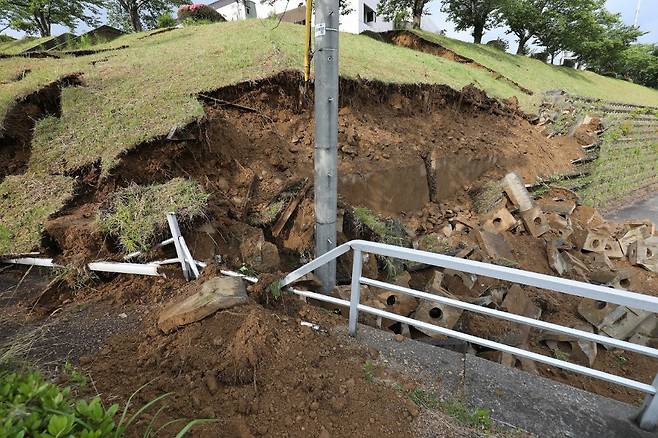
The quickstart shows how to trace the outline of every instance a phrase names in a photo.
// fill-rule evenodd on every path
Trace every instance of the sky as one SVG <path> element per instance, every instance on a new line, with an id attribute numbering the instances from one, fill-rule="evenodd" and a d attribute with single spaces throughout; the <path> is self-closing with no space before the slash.
<path id="1" fill-rule="evenodd" d="M 639 42 L 649 42 L 658 43 L 658 0 L 641 0 L 641 10 L 638 22 L 640 28 L 648 33 L 639 39 Z M 459 32 L 455 31 L 452 23 L 448 22 L 445 15 L 440 12 L 441 0 L 434 0 L 428 4 L 427 10 L 431 14 L 423 18 L 433 31 L 445 30 L 447 36 L 466 41 L 472 41 L 472 37 L 468 31 Z M 636 0 L 606 0 L 606 6 L 610 11 L 621 13 L 624 21 L 629 24 L 633 23 L 636 4 Z M 516 43 L 513 36 L 506 35 L 504 28 L 499 28 L 486 33 L 483 39 L 484 42 L 500 37 L 509 41 L 511 51 L 516 50 Z M 60 26 L 54 26 L 53 32 L 54 36 L 69 30 Z M 3 33 L 20 38 L 21 34 L 14 31 L 6 31 Z M 75 31 L 83 33 L 86 29 L 82 26 Z M 200 0 L 201 3 L 211 3 L 213 0 Z"/>

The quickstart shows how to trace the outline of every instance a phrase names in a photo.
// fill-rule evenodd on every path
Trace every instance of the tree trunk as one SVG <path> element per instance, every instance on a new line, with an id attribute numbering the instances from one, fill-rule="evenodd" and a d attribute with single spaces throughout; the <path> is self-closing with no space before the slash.
<path id="1" fill-rule="evenodd" d="M 557 53 L 553 52 L 551 54 L 550 64 L 553 64 L 556 56 L 556 54 Z"/>
<path id="2" fill-rule="evenodd" d="M 479 44 L 481 44 L 484 33 L 484 23 L 483 23 L 477 22 L 479 23 L 475 23 L 473 34 L 474 39 L 474 43 Z"/>
<path id="3" fill-rule="evenodd" d="M 143 28 L 140 18 L 139 13 L 137 6 L 131 6 L 129 10 L 130 21 L 134 31 L 136 32 L 140 32 L 144 29 Z"/>
<path id="4" fill-rule="evenodd" d="M 413 4 L 413 8 L 412 13 L 413 17 L 413 21 L 412 25 L 414 29 L 421 29 L 421 20 L 423 13 L 423 9 L 425 4 L 425 0 L 415 0 Z"/>
<path id="5" fill-rule="evenodd" d="M 34 21 L 36 24 L 41 37 L 47 37 L 51 36 L 51 27 L 49 22 L 47 18 L 43 12 L 34 12 Z"/>
<path id="6" fill-rule="evenodd" d="M 421 25 L 422 11 L 420 12 L 421 13 L 415 12 L 413 16 L 413 21 L 412 25 L 414 29 L 420 29 L 421 27 Z"/>
<path id="7" fill-rule="evenodd" d="M 529 39 L 530 39 L 528 36 L 524 35 L 520 37 L 519 38 L 519 44 L 516 53 L 518 55 L 524 55 L 525 53 L 525 46 Z"/>

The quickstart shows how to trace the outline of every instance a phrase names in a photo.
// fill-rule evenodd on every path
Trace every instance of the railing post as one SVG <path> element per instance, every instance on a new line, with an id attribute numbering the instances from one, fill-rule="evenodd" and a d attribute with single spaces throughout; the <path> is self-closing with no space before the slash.
<path id="1" fill-rule="evenodd" d="M 637 420 L 641 429 L 649 431 L 653 431 L 658 423 L 658 393 L 654 395 L 648 394 L 645 399 L 642 409 L 639 414 Z M 653 379 L 652 386 L 658 390 L 658 375 Z"/>
<path id="2" fill-rule="evenodd" d="M 349 335 L 355 337 L 358 323 L 358 306 L 360 302 L 360 279 L 362 275 L 362 251 L 354 248 L 353 257 L 353 263 L 351 287 L 350 309 L 349 316 Z"/>

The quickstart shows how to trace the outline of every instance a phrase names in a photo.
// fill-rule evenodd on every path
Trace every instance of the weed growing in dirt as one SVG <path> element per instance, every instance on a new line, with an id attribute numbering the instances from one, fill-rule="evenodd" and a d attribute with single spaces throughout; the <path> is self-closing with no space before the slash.
<path id="1" fill-rule="evenodd" d="M 270 296 L 272 297 L 275 302 L 280 300 L 282 297 L 283 293 L 282 284 L 281 280 L 279 280 L 272 282 L 268 287 L 268 291 Z"/>
<path id="2" fill-rule="evenodd" d="M 477 408 L 473 410 L 469 410 L 461 401 L 450 401 L 441 403 L 441 408 L 445 413 L 454 418 L 464 425 L 483 430 L 491 430 L 493 426 L 493 421 L 491 418 L 489 409 Z"/>
<path id="3" fill-rule="evenodd" d="M 146 186 L 132 185 L 115 193 L 109 203 L 108 207 L 100 214 L 99 219 L 102 230 L 117 237 L 123 249 L 127 253 L 138 251 L 147 251 L 155 244 L 156 236 L 166 228 L 167 224 L 166 213 L 171 212 L 176 212 L 179 222 L 189 221 L 203 214 L 206 207 L 209 196 L 197 182 L 180 178 L 175 178 L 166 183 Z"/>
<path id="4" fill-rule="evenodd" d="M 374 367 L 372 363 L 373 362 L 367 361 L 363 364 L 362 368 L 364 379 L 369 382 L 373 383 L 375 378 L 374 373 Z"/>
<path id="5" fill-rule="evenodd" d="M 559 360 L 566 361 L 568 361 L 570 356 L 570 354 L 559 349 L 555 349 L 554 352 L 554 357 Z"/>
<path id="6" fill-rule="evenodd" d="M 63 373 L 68 381 L 79 389 L 84 390 L 87 386 L 89 382 L 87 376 L 78 370 L 67 360 L 63 367 Z"/>
<path id="7" fill-rule="evenodd" d="M 620 355 L 615 356 L 615 358 L 618 364 L 621 366 L 625 365 L 628 361 L 629 359 L 623 355 L 620 354 Z"/>
<path id="8" fill-rule="evenodd" d="M 493 429 L 493 421 L 490 416 L 490 410 L 482 408 L 477 408 L 473 410 L 468 409 L 462 402 L 457 400 L 447 401 L 442 401 L 432 392 L 417 387 L 406 393 L 406 396 L 418 406 L 430 410 L 434 410 L 439 409 L 448 415 L 454 418 L 464 426 L 476 428 L 482 430 L 489 431 Z"/>

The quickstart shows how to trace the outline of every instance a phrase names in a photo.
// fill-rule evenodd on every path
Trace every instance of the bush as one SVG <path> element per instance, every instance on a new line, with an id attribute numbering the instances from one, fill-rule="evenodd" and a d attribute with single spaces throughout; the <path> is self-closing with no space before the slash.
<path id="1" fill-rule="evenodd" d="M 190 21 L 196 21 L 215 22 L 226 21 L 225 18 L 214 9 L 206 5 L 200 4 L 193 4 L 191 5 L 182 5 L 178 10 L 178 18 L 181 22 Z"/>
<path id="2" fill-rule="evenodd" d="M 74 436 L 85 438 L 105 437 L 115 430 L 116 425 L 113 419 L 118 410 L 118 405 L 113 405 L 106 409 L 102 404 L 98 396 L 89 402 L 82 400 L 76 402 L 71 396 L 69 388 L 61 388 L 44 380 L 39 374 L 33 373 L 22 375 L 12 373 L 1 376 L 0 391 L 0 437 L 19 437 L 28 436 L 51 437 Z"/>
<path id="3" fill-rule="evenodd" d="M 174 27 L 178 24 L 177 23 L 176 19 L 169 13 L 165 13 L 157 17 L 156 22 L 156 28 L 160 29 L 163 28 L 167 28 Z"/>
<path id="4" fill-rule="evenodd" d="M 131 416 L 127 416 L 127 412 L 133 398 L 145 385 L 132 394 L 118 419 L 118 424 L 113 420 L 119 409 L 117 403 L 106 409 L 98 396 L 90 400 L 77 400 L 72 396 L 70 387 L 64 388 L 47 381 L 38 373 L 32 372 L 27 374 L 9 373 L 0 373 L 0 437 L 31 437 L 48 438 L 65 437 L 88 438 L 124 438 L 134 423 L 145 411 L 154 406 L 171 394 L 164 394 L 150 401 L 140 408 Z M 154 429 L 155 421 L 164 408 L 160 408 L 152 418 L 143 437 L 148 438 L 159 436 L 159 432 L 165 427 L 184 420 L 167 421 L 160 429 Z M 213 419 L 196 419 L 188 422 L 177 434 L 176 438 L 184 437 L 194 426 L 217 421 Z"/>
<path id="5" fill-rule="evenodd" d="M 501 51 L 505 52 L 507 51 L 509 47 L 509 43 L 507 41 L 500 38 L 496 38 L 498 39 L 491 40 L 486 43 L 486 45 L 493 47 Z"/>

